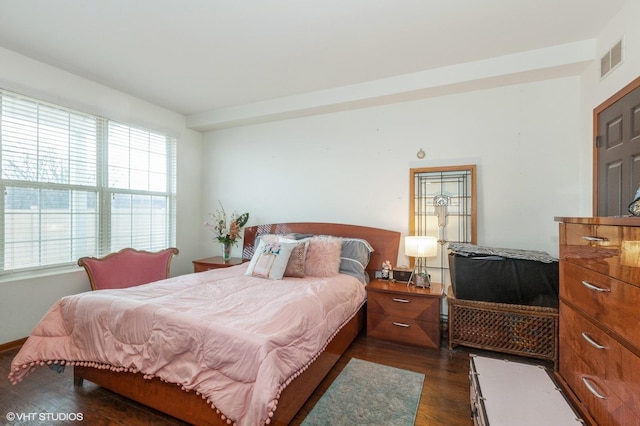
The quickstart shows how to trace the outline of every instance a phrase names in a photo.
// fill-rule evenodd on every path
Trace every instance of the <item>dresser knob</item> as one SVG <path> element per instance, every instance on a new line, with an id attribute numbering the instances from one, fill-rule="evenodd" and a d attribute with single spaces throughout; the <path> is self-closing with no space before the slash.
<path id="1" fill-rule="evenodd" d="M 395 298 L 391 299 L 395 302 L 402 303 L 410 303 L 410 300 L 397 298 Z"/>
<path id="2" fill-rule="evenodd" d="M 403 323 L 397 322 L 392 322 L 393 325 L 404 328 L 409 328 L 410 326 L 411 325 Z"/>

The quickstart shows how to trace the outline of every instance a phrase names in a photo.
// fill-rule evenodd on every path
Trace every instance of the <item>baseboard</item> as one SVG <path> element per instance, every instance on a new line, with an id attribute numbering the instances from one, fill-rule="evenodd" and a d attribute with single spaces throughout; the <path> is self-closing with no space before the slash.
<path id="1" fill-rule="evenodd" d="M 0 345 L 0 352 L 17 348 L 21 346 L 26 342 L 27 338 L 26 337 L 24 338 L 13 341 L 1 344 Z"/>

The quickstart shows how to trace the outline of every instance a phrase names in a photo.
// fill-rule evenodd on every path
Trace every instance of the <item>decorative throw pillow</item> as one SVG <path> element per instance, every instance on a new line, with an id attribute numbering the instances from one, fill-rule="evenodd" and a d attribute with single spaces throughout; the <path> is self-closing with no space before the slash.
<path id="1" fill-rule="evenodd" d="M 315 237 L 310 239 L 306 257 L 305 268 L 305 275 L 319 277 L 328 277 L 337 275 L 339 272 L 341 248 L 341 239 L 329 237 Z"/>
<path id="2" fill-rule="evenodd" d="M 262 239 L 256 249 L 245 274 L 254 276 L 276 280 L 282 279 L 292 251 L 297 245 L 297 243 L 273 242 L 268 242 Z"/>
<path id="3" fill-rule="evenodd" d="M 255 246 L 257 251 L 257 247 L 259 246 L 260 242 L 264 241 L 268 243 L 277 242 L 279 236 L 276 234 L 264 234 L 256 237 L 256 244 Z"/>
<path id="4" fill-rule="evenodd" d="M 309 238 L 301 239 L 295 238 L 295 236 L 288 234 L 283 235 L 273 234 L 265 234 L 258 237 L 259 241 L 264 241 L 267 243 L 280 242 L 297 244 L 296 246 L 292 251 L 284 273 L 284 277 L 294 277 L 303 278 L 305 275 L 305 264 L 306 254 L 309 243 Z"/>
<path id="5" fill-rule="evenodd" d="M 371 253 L 375 250 L 373 248 L 365 239 L 347 238 L 342 238 L 341 259 L 339 271 L 341 273 L 353 276 L 360 280 L 364 284 L 368 284 L 368 275 L 365 270 L 370 260 Z"/>
<path id="6" fill-rule="evenodd" d="M 278 241 L 288 243 L 293 243 L 297 245 L 292 251 L 284 273 L 284 277 L 292 277 L 303 278 L 305 275 L 305 268 L 306 256 L 309 244 L 309 239 L 299 241 L 297 240 L 292 240 L 281 236 Z"/>

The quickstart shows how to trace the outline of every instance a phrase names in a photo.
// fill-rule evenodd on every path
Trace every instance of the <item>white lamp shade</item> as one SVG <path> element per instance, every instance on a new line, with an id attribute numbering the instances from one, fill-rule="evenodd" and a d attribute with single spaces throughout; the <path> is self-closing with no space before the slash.
<path id="1" fill-rule="evenodd" d="M 437 244 L 437 238 L 432 236 L 407 236 L 405 239 L 405 255 L 411 257 L 418 257 L 422 258 L 427 257 L 434 257 L 438 255 Z"/>

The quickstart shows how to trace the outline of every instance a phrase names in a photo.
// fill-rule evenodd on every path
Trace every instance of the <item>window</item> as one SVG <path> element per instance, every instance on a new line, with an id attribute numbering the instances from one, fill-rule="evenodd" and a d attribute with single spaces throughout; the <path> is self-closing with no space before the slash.
<path id="1" fill-rule="evenodd" d="M 168 136 L 53 105 L 0 90 L 0 181 L 3 191 L 0 213 L 0 273 L 70 264 L 83 256 L 101 256 L 125 247 L 149 250 L 157 250 L 175 245 L 175 185 L 176 139 Z"/>
<path id="2" fill-rule="evenodd" d="M 444 284 L 449 283 L 448 263 L 446 245 L 451 242 L 459 242 L 476 243 L 476 213 L 477 209 L 476 192 L 476 165 L 465 165 L 463 166 L 450 166 L 410 169 L 410 210 L 409 227 L 410 235 L 427 235 L 437 237 L 440 249 L 438 257 L 426 260 L 429 270 L 439 270 L 440 276 L 433 279 Z"/>

